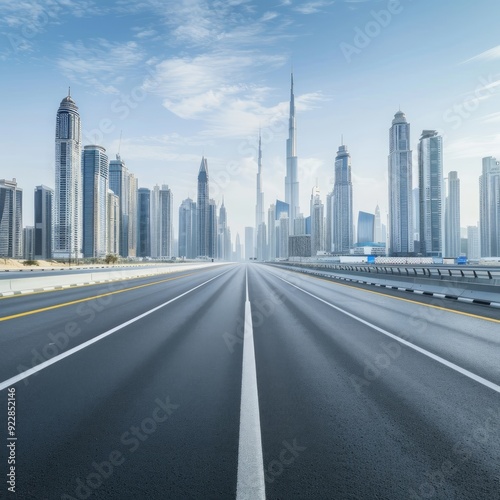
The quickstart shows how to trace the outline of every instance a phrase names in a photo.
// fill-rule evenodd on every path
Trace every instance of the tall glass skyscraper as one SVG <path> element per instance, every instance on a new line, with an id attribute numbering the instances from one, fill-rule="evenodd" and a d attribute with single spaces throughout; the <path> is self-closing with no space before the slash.
<path id="1" fill-rule="evenodd" d="M 320 195 L 319 187 L 314 187 L 311 195 L 310 210 L 310 223 L 311 227 L 310 231 L 311 237 L 311 255 L 316 256 L 318 251 L 324 251 L 325 247 L 324 225 L 324 206 L 321 200 Z M 307 228 L 306 233 L 307 235 Z"/>
<path id="2" fill-rule="evenodd" d="M 203 157 L 202 158 L 198 175 L 197 209 L 197 256 L 209 256 L 209 229 L 210 225 L 209 210 L 209 181 L 207 160 Z"/>
<path id="3" fill-rule="evenodd" d="M 342 254 L 349 253 L 353 243 L 353 216 L 352 193 L 351 162 L 351 158 L 346 146 L 341 144 L 338 151 L 335 162 L 335 178 L 333 194 L 333 231 L 332 235 L 333 243 L 333 251 L 338 254 Z"/>
<path id="4" fill-rule="evenodd" d="M 44 185 L 40 185 L 35 187 L 34 198 L 34 219 L 35 223 L 34 250 L 35 259 L 52 259 L 52 226 L 53 204 L 54 190 Z"/>
<path id="5" fill-rule="evenodd" d="M 412 212 L 412 152 L 410 148 L 410 126 L 403 112 L 399 111 L 395 115 L 390 129 L 389 156 L 388 160 L 389 168 L 389 184 L 388 188 L 389 194 L 389 249 L 390 255 L 399 256 L 407 256 L 414 252 L 414 242 Z"/>
<path id="6" fill-rule="evenodd" d="M 23 234 L 22 211 L 22 189 L 18 188 L 16 178 L 11 181 L 0 178 L 0 257 L 22 258 L 23 254 Z"/>
<path id="7" fill-rule="evenodd" d="M 448 195 L 446 199 L 445 229 L 446 239 L 446 256 L 451 257 L 458 257 L 461 252 L 460 216 L 460 180 L 456 171 L 448 172 Z"/>
<path id="8" fill-rule="evenodd" d="M 179 253 L 178 257 L 184 257 L 190 259 L 197 257 L 197 215 L 196 204 L 192 199 L 188 198 L 183 201 L 179 209 Z"/>
<path id="9" fill-rule="evenodd" d="M 420 221 L 420 253 L 425 256 L 443 257 L 445 252 L 444 245 L 443 174 L 442 145 L 442 138 L 435 130 L 424 130 L 420 139 L 418 152 L 419 170 Z"/>
<path id="10" fill-rule="evenodd" d="M 371 246 L 372 242 L 377 242 L 375 238 L 375 220 L 376 218 L 374 214 L 368 213 L 361 210 L 358 215 L 357 240 L 358 246 Z"/>
<path id="11" fill-rule="evenodd" d="M 147 188 L 138 188 L 138 224 L 137 247 L 137 257 L 151 257 L 151 241 L 150 232 L 151 224 L 150 215 L 151 191 Z"/>
<path id="12" fill-rule="evenodd" d="M 97 258 L 105 256 L 107 251 L 107 224 L 108 214 L 107 209 L 109 182 L 109 166 L 105 148 L 98 145 L 86 145 L 84 149 L 82 157 L 83 183 L 83 255 L 87 258 Z"/>
<path id="13" fill-rule="evenodd" d="M 285 201 L 290 207 L 289 217 L 290 231 L 290 235 L 293 235 L 294 221 L 299 214 L 299 192 L 298 169 L 298 161 L 296 153 L 296 128 L 295 107 L 293 81 L 293 73 L 291 79 L 290 104 L 289 127 L 289 136 L 286 142 L 286 155 L 287 153 L 286 164 L 285 191 Z"/>
<path id="14" fill-rule="evenodd" d="M 58 259 L 82 258 L 82 183 L 81 160 L 81 131 L 80 118 L 76 104 L 69 94 L 61 101 L 56 118 L 55 155 L 55 185 L 54 208 L 54 240 L 53 257 Z"/>
<path id="15" fill-rule="evenodd" d="M 128 257 L 129 241 L 129 221 L 130 213 L 129 204 L 130 198 L 129 191 L 130 189 L 129 174 L 124 162 L 119 155 L 116 155 L 116 159 L 109 162 L 109 187 L 119 198 L 120 215 L 119 220 L 119 252 L 122 257 Z"/>
<path id="16" fill-rule="evenodd" d="M 479 179 L 480 191 L 480 219 L 479 223 L 480 239 L 480 249 L 482 257 L 496 257 L 500 256 L 500 162 L 493 157 L 486 157 L 482 159 L 482 174 Z"/>

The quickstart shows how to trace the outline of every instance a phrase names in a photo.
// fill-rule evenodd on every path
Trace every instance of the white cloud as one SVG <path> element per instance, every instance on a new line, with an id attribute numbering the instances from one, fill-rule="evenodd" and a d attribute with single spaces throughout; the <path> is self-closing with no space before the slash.
<path id="1" fill-rule="evenodd" d="M 495 47 L 494 47 L 479 54 L 462 62 L 462 64 L 463 64 L 475 61 L 491 61 L 495 60 L 500 59 L 500 45 L 499 45 Z"/>
<path id="2" fill-rule="evenodd" d="M 118 93 L 116 86 L 122 83 L 130 72 L 135 69 L 136 65 L 143 60 L 144 55 L 136 42 L 113 42 L 103 39 L 95 39 L 85 43 L 80 40 L 75 42 L 65 42 L 62 46 L 63 56 L 57 60 L 58 66 L 66 77 L 72 80 L 77 80 L 95 88 L 98 92 L 111 93 Z"/>
<path id="3" fill-rule="evenodd" d="M 303 3 L 294 7 L 294 10 L 302 14 L 308 15 L 317 13 L 322 11 L 323 8 L 329 6 L 334 2 L 330 1 L 318 0 L 319 1 L 314 1 Z"/>
<path id="4" fill-rule="evenodd" d="M 470 136 L 468 137 L 463 137 L 446 145 L 445 143 L 444 151 L 447 161 L 452 160 L 473 158 L 476 162 L 480 158 L 498 154 L 500 139 L 500 134 L 494 134 L 479 138 Z"/>

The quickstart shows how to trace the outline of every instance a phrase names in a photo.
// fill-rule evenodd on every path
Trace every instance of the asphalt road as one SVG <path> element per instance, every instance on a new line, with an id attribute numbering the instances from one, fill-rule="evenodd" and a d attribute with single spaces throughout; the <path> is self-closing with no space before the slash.
<path id="1" fill-rule="evenodd" d="M 228 266 L 0 299 L 0 475 L 8 480 L 8 458 L 15 459 L 15 494 L 8 491 L 9 483 L 2 479 L 0 498 L 39 499 L 263 499 L 289 499 L 500 499 L 500 311 L 479 306 L 368 290 L 257 264 Z M 13 441 L 7 432 L 7 403 L 11 393 L 16 415 Z"/>

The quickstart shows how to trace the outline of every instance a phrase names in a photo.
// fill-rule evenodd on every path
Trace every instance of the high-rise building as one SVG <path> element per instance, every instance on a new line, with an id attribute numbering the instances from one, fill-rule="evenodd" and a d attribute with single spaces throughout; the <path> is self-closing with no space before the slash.
<path id="1" fill-rule="evenodd" d="M 376 242 L 375 237 L 375 220 L 376 218 L 374 214 L 368 213 L 361 210 L 358 215 L 357 236 L 357 246 L 370 246 L 374 242 Z"/>
<path id="2" fill-rule="evenodd" d="M 290 106 L 289 125 L 289 136 L 286 143 L 286 151 L 287 155 L 286 166 L 285 189 L 285 202 L 290 206 L 289 218 L 290 230 L 290 234 L 293 234 L 294 220 L 299 214 L 299 192 L 298 169 L 298 162 L 296 152 L 296 128 L 295 107 L 293 81 L 293 72 L 291 78 Z"/>
<path id="3" fill-rule="evenodd" d="M 232 260 L 232 248 L 230 230 L 227 223 L 227 212 L 223 198 L 221 206 L 219 210 L 218 225 L 218 255 L 217 255 L 220 260 L 224 260 L 228 261 Z"/>
<path id="4" fill-rule="evenodd" d="M 209 256 L 209 228 L 210 224 L 209 211 L 209 178 L 207 161 L 203 156 L 202 158 L 198 175 L 197 209 L 197 243 L 198 247 L 197 251 L 197 255 L 202 257 Z"/>
<path id="5" fill-rule="evenodd" d="M 301 236 L 307 234 L 306 225 L 306 217 L 305 219 L 302 213 L 301 213 L 294 219 L 293 228 L 293 235 Z"/>
<path id="6" fill-rule="evenodd" d="M 390 130 L 389 153 L 388 163 L 389 167 L 389 235 L 389 251 L 392 256 L 407 256 L 414 252 L 414 242 L 412 212 L 412 152 L 410 148 L 410 126 L 403 112 L 399 111 L 395 115 Z"/>
<path id="7" fill-rule="evenodd" d="M 241 245 L 239 233 L 236 234 L 235 245 L 235 260 L 236 262 L 240 262 L 242 259 L 242 245 Z"/>
<path id="8" fill-rule="evenodd" d="M 332 189 L 332 192 L 328 193 L 326 199 L 326 221 L 325 226 L 326 224 L 325 237 L 325 248 L 326 252 L 331 253 L 333 248 L 333 220 L 334 194 Z"/>
<path id="9" fill-rule="evenodd" d="M 138 188 L 138 224 L 137 247 L 137 257 L 151 257 L 151 236 L 150 232 L 151 226 L 150 216 L 151 200 L 151 191 L 147 188 Z"/>
<path id="10" fill-rule="evenodd" d="M 310 205 L 311 235 L 311 255 L 316 256 L 318 252 L 325 250 L 324 223 L 324 206 L 321 200 L 319 188 L 315 187 L 312 192 Z"/>
<path id="11" fill-rule="evenodd" d="M 129 210 L 128 233 L 128 251 L 127 253 L 129 257 L 134 257 L 138 256 L 138 190 L 138 179 L 131 173 L 129 173 L 128 180 L 128 197 L 129 199 L 128 204 Z"/>
<path id="12" fill-rule="evenodd" d="M 480 243 L 479 226 L 467 226 L 467 256 L 469 260 L 477 260 L 481 257 L 480 250 Z"/>
<path id="13" fill-rule="evenodd" d="M 267 224 L 268 236 L 267 238 L 268 242 L 268 250 L 267 259 L 272 261 L 277 258 L 278 252 L 277 253 L 276 232 L 276 208 L 275 204 L 271 204 L 268 210 L 268 226 Z"/>
<path id="14" fill-rule="evenodd" d="M 379 205 L 377 204 L 376 208 L 375 208 L 374 237 L 374 242 L 379 243 L 385 242 L 385 239 L 383 238 L 381 217 Z M 359 227 L 359 222 L 358 224 L 358 229 Z M 358 240 L 359 242 L 359 237 Z"/>
<path id="15" fill-rule="evenodd" d="M 435 130 L 424 130 L 420 139 L 418 149 L 419 175 L 420 217 L 420 253 L 425 256 L 434 257 L 444 257 L 444 237 L 443 182 L 442 139 Z"/>
<path id="16" fill-rule="evenodd" d="M 119 196 L 114 193 L 111 189 L 108 189 L 107 199 L 107 239 L 106 254 L 119 255 L 120 243 L 120 203 Z"/>
<path id="17" fill-rule="evenodd" d="M 172 194 L 167 185 L 162 185 L 160 190 L 160 186 L 156 185 L 151 192 L 151 255 L 153 258 L 168 257 L 173 255 L 173 250 L 172 246 L 173 242 L 172 229 Z"/>
<path id="18" fill-rule="evenodd" d="M 87 258 L 97 258 L 105 256 L 107 251 L 107 226 L 106 226 L 108 214 L 107 207 L 109 183 L 109 166 L 105 148 L 97 145 L 88 145 L 84 147 L 82 158 L 83 184 L 83 256 Z"/>
<path id="19" fill-rule="evenodd" d="M 254 228 L 252 227 L 245 227 L 245 260 L 250 260 L 254 258 L 255 257 L 254 240 Z"/>
<path id="20" fill-rule="evenodd" d="M 81 129 L 80 118 L 76 104 L 69 94 L 61 101 L 56 118 L 55 153 L 55 179 L 53 257 L 58 259 L 82 258 L 82 182 L 81 159 Z"/>
<path id="21" fill-rule="evenodd" d="M 267 227 L 265 222 L 262 222 L 257 229 L 256 240 L 256 256 L 259 261 L 267 260 L 268 251 L 267 244 Z"/>
<path id="22" fill-rule="evenodd" d="M 159 185 L 155 185 L 151 191 L 151 203 L 150 214 L 151 226 L 150 230 L 151 246 L 151 257 L 156 258 L 160 257 L 160 243 L 161 221 L 161 216 L 159 208 L 159 193 L 160 189 Z"/>
<path id="23" fill-rule="evenodd" d="M 262 191 L 262 153 L 261 136 L 259 131 L 258 163 L 258 171 L 256 179 L 256 223 L 255 227 L 257 232 L 261 223 L 265 222 L 264 207 L 264 194 Z"/>
<path id="24" fill-rule="evenodd" d="M 115 160 L 111 160 L 109 164 L 109 188 L 118 196 L 120 208 L 119 233 L 119 254 L 123 257 L 127 257 L 129 248 L 129 218 L 130 186 L 128 169 L 118 153 Z"/>
<path id="25" fill-rule="evenodd" d="M 346 146 L 341 144 L 338 151 L 335 162 L 335 175 L 333 207 L 333 231 L 332 236 L 334 253 L 341 254 L 349 253 L 353 243 L 353 209 L 352 190 L 351 167 L 351 158 Z"/>
<path id="26" fill-rule="evenodd" d="M 218 226 L 217 205 L 214 199 L 209 199 L 208 214 L 208 257 L 212 258 L 217 258 L 218 249 L 217 245 L 218 241 Z"/>
<path id="27" fill-rule="evenodd" d="M 197 257 L 197 215 L 196 204 L 192 199 L 188 198 L 183 200 L 179 209 L 179 235 L 178 244 L 179 248 L 177 256 L 192 259 Z"/>
<path id="28" fill-rule="evenodd" d="M 446 251 L 446 256 L 451 257 L 458 257 L 461 253 L 460 211 L 460 181 L 456 170 L 448 173 L 448 195 L 446 199 L 445 227 L 446 241 L 445 247 Z"/>
<path id="29" fill-rule="evenodd" d="M 34 242 L 35 230 L 34 226 L 26 226 L 23 230 L 23 258 L 27 260 L 34 260 Z"/>
<path id="30" fill-rule="evenodd" d="M 480 219 L 479 223 L 481 252 L 482 257 L 500 257 L 500 162 L 492 157 L 486 157 L 482 159 L 482 173 L 479 179 L 480 193 Z"/>
<path id="31" fill-rule="evenodd" d="M 281 212 L 279 223 L 278 239 L 279 247 L 278 257 L 281 259 L 287 259 L 289 256 L 289 218 L 285 212 Z"/>
<path id="32" fill-rule="evenodd" d="M 52 231 L 53 201 L 54 193 L 53 189 L 43 185 L 35 187 L 34 196 L 34 220 L 35 224 L 34 251 L 34 258 L 47 260 L 52 258 Z"/>
<path id="33" fill-rule="evenodd" d="M 0 257 L 22 258 L 23 254 L 23 235 L 22 212 L 22 189 L 18 188 L 16 178 L 11 181 L 0 178 Z"/>

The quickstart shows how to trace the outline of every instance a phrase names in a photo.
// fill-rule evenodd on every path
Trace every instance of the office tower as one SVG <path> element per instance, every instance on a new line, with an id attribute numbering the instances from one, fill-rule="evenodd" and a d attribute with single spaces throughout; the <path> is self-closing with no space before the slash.
<path id="1" fill-rule="evenodd" d="M 151 257 L 156 258 L 160 257 L 160 243 L 161 221 L 161 216 L 159 206 L 159 193 L 160 189 L 159 185 L 155 185 L 151 191 L 151 203 L 150 214 L 151 226 L 150 230 L 151 248 Z"/>
<path id="2" fill-rule="evenodd" d="M 239 233 L 236 234 L 235 245 L 235 260 L 236 262 L 240 262 L 242 259 L 242 245 L 241 245 Z"/>
<path id="3" fill-rule="evenodd" d="M 82 182 L 81 159 L 81 131 L 80 118 L 76 104 L 69 94 L 61 101 L 56 118 L 55 153 L 55 180 L 54 213 L 53 258 L 60 259 L 82 258 Z"/>
<path id="4" fill-rule="evenodd" d="M 289 218 L 284 211 L 280 214 L 279 225 L 278 238 L 279 244 L 279 248 L 278 257 L 281 259 L 287 259 L 289 256 L 289 229 L 290 225 L 289 222 Z"/>
<path id="5" fill-rule="evenodd" d="M 376 242 L 375 235 L 375 225 L 376 215 L 362 211 L 360 211 L 358 215 L 357 240 L 357 246 L 371 246 L 372 242 Z M 381 233 L 381 227 L 380 230 Z"/>
<path id="6" fill-rule="evenodd" d="M 171 191 L 166 184 L 161 186 L 156 185 L 151 192 L 151 256 L 154 258 L 169 257 L 173 255 L 172 216 L 172 203 L 173 203 Z"/>
<path id="7" fill-rule="evenodd" d="M 109 166 L 105 148 L 97 145 L 88 145 L 84 147 L 82 158 L 83 184 L 83 256 L 87 258 L 94 258 L 105 257 L 107 250 L 107 229 L 106 225 L 108 213 L 107 206 L 109 183 Z"/>
<path id="8" fill-rule="evenodd" d="M 486 157 L 482 159 L 482 173 L 479 179 L 480 191 L 480 219 L 479 223 L 480 237 L 480 249 L 482 257 L 500 257 L 500 162 L 492 157 Z"/>
<path id="9" fill-rule="evenodd" d="M 252 260 L 254 257 L 254 228 L 252 227 L 245 227 L 245 260 Z"/>
<path id="10" fill-rule="evenodd" d="M 446 241 L 445 248 L 447 257 L 458 257 L 461 253 L 460 213 L 460 181 L 456 170 L 448 173 L 448 195 L 446 199 L 445 227 Z"/>
<path id="11" fill-rule="evenodd" d="M 286 143 L 286 151 L 287 155 L 286 166 L 285 189 L 285 202 L 290 206 L 289 218 L 290 230 L 290 234 L 293 234 L 293 228 L 294 220 L 299 214 L 299 192 L 298 169 L 298 162 L 296 154 L 296 125 L 293 80 L 293 72 L 291 78 L 290 106 L 289 125 L 289 136 Z"/>
<path id="12" fill-rule="evenodd" d="M 197 209 L 197 243 L 198 247 L 197 252 L 198 256 L 209 256 L 209 180 L 207 160 L 203 157 L 202 158 L 198 175 Z"/>
<path id="13" fill-rule="evenodd" d="M 420 237 L 420 192 L 418 187 L 412 189 L 412 205 L 413 235 L 414 242 L 419 241 Z M 415 247 L 414 250 L 416 252 Z"/>
<path id="14" fill-rule="evenodd" d="M 218 247 L 217 244 L 218 224 L 217 209 L 217 205 L 214 199 L 210 199 L 208 207 L 208 257 L 213 258 L 211 259 L 217 258 Z"/>
<path id="15" fill-rule="evenodd" d="M 26 226 L 23 230 L 23 258 L 27 260 L 34 260 L 34 244 L 35 230 L 34 226 Z"/>
<path id="16" fill-rule="evenodd" d="M 148 188 L 139 188 L 138 191 L 137 204 L 138 212 L 138 224 L 137 247 L 137 256 L 142 258 L 151 256 L 151 240 L 150 229 L 151 225 L 150 216 L 151 192 Z"/>
<path id="17" fill-rule="evenodd" d="M 310 230 L 311 238 L 311 255 L 316 256 L 318 252 L 325 250 L 324 241 L 325 241 L 324 234 L 324 206 L 321 201 L 319 188 L 315 187 L 312 191 L 310 206 L 310 216 L 311 226 Z"/>
<path id="18" fill-rule="evenodd" d="M 438 257 L 444 257 L 444 227 L 443 194 L 443 172 L 442 149 L 442 138 L 435 130 L 424 130 L 420 139 L 418 149 L 420 208 L 420 253 L 425 256 Z"/>
<path id="19" fill-rule="evenodd" d="M 179 209 L 179 230 L 178 257 L 192 259 L 197 257 L 197 215 L 196 204 L 192 199 L 188 198 L 183 200 Z"/>
<path id="20" fill-rule="evenodd" d="M 268 235 L 267 239 L 268 241 L 268 250 L 267 259 L 272 261 L 272 260 L 276 259 L 278 254 L 277 250 L 276 235 L 276 208 L 275 204 L 271 204 L 268 210 L 268 223 L 267 227 Z"/>
<path id="21" fill-rule="evenodd" d="M 380 209 L 378 203 L 375 210 L 374 235 L 374 242 L 379 243 L 386 242 L 383 238 L 382 231 L 382 227 Z M 359 228 L 359 223 L 358 226 Z"/>
<path id="22" fill-rule="evenodd" d="M 128 257 L 134 257 L 138 255 L 138 243 L 137 239 L 138 235 L 138 179 L 131 173 L 129 173 L 128 180 L 128 200 L 129 212 L 128 235 Z"/>
<path id="23" fill-rule="evenodd" d="M 256 252 L 256 256 L 257 260 L 262 261 L 267 260 L 268 249 L 267 248 L 267 228 L 265 222 L 261 222 L 257 229 L 256 244 L 257 245 Z"/>
<path id="24" fill-rule="evenodd" d="M 256 179 L 256 223 L 255 227 L 257 232 L 258 232 L 259 225 L 265 221 L 264 208 L 264 195 L 262 191 L 262 181 L 261 177 L 262 173 L 262 157 L 261 136 L 259 131 L 258 163 L 258 171 Z"/>
<path id="25" fill-rule="evenodd" d="M 351 164 L 351 160 L 350 155 L 345 145 L 341 145 L 338 150 L 335 162 L 335 175 L 333 207 L 333 248 L 335 253 L 340 254 L 349 253 L 353 243 L 353 218 L 352 195 Z"/>
<path id="26" fill-rule="evenodd" d="M 22 189 L 18 188 L 16 178 L 11 181 L 0 178 L 0 257 L 7 258 L 22 258 L 23 252 L 22 197 Z"/>
<path id="27" fill-rule="evenodd" d="M 293 223 L 293 235 L 305 235 L 306 233 L 306 220 L 301 212 L 294 220 Z"/>
<path id="28" fill-rule="evenodd" d="M 35 224 L 34 253 L 35 259 L 42 259 L 46 260 L 52 258 L 52 231 L 53 201 L 54 193 L 53 189 L 43 185 L 35 187 L 34 196 L 34 220 Z"/>
<path id="29" fill-rule="evenodd" d="M 395 114 L 390 131 L 390 141 L 388 162 L 389 170 L 389 187 L 389 254 L 395 256 L 407 256 L 414 252 L 414 244 L 412 212 L 412 152 L 410 148 L 410 126 L 403 112 L 399 111 Z"/>
<path id="30" fill-rule="evenodd" d="M 114 193 L 111 189 L 108 189 L 107 198 L 107 235 L 106 254 L 119 255 L 120 245 L 120 235 L 121 237 L 120 228 L 120 201 L 119 196 Z"/>
<path id="31" fill-rule="evenodd" d="M 119 254 L 123 257 L 127 257 L 129 248 L 129 222 L 130 214 L 129 209 L 130 195 L 129 193 L 130 189 L 129 174 L 124 162 L 117 153 L 115 160 L 111 160 L 109 164 L 109 188 L 118 196 L 120 209 L 119 228 Z"/>
<path id="32" fill-rule="evenodd" d="M 480 241 L 479 226 L 467 226 L 467 256 L 469 260 L 479 260 L 481 255 L 480 250 Z"/>
<path id="33" fill-rule="evenodd" d="M 218 227 L 219 238 L 218 241 L 218 257 L 219 259 L 228 261 L 232 260 L 232 249 L 230 232 L 229 228 L 227 224 L 227 212 L 223 198 L 221 206 L 219 210 Z"/>
<path id="34" fill-rule="evenodd" d="M 325 226 L 326 224 L 325 237 L 325 248 L 326 252 L 331 253 L 333 246 L 333 217 L 334 195 L 333 191 L 328 193 L 326 199 L 326 219 Z"/>

